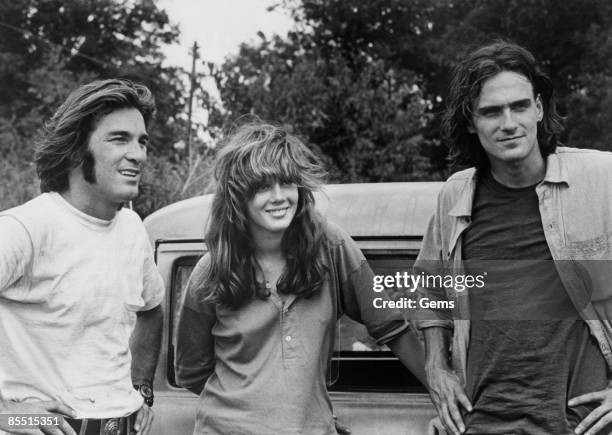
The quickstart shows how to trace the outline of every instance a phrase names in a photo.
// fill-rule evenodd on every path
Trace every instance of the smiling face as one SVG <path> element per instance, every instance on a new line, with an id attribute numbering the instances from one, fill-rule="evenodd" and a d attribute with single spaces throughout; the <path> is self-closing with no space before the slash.
<path id="1" fill-rule="evenodd" d="M 123 203 L 136 197 L 142 172 L 142 166 L 146 159 L 146 150 L 148 143 L 148 138 L 143 117 L 137 109 L 131 108 L 127 108 L 114 111 L 100 118 L 90 136 L 84 163 L 81 167 L 83 177 L 73 177 L 71 182 L 79 185 L 70 185 L 70 190 L 78 190 L 89 204 L 91 209 L 113 212 Z M 109 215 L 105 211 L 102 215 Z"/>
<path id="2" fill-rule="evenodd" d="M 503 71 L 484 82 L 479 96 L 474 103 L 472 124 L 468 129 L 470 133 L 476 134 L 488 157 L 493 169 L 500 165 L 520 165 L 524 164 L 528 166 L 538 164 L 542 159 L 538 145 L 537 132 L 537 123 L 542 120 L 543 113 L 542 104 L 539 97 L 535 98 L 531 82 L 523 75 L 509 71 Z"/>
<path id="3" fill-rule="evenodd" d="M 253 238 L 258 238 L 261 236 L 281 236 L 291 224 L 297 210 L 299 195 L 297 186 L 293 183 L 280 183 L 277 181 L 271 181 L 261 186 L 247 203 L 247 213 L 249 220 L 249 229 Z"/>

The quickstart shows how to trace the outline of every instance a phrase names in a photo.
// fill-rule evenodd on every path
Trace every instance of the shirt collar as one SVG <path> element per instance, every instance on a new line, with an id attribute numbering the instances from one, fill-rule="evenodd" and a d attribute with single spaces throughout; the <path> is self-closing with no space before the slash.
<path id="1" fill-rule="evenodd" d="M 477 172 L 475 168 L 471 168 L 469 175 L 465 178 L 465 183 L 461 186 L 457 202 L 449 212 L 449 215 L 457 217 L 463 216 L 464 217 L 470 217 L 471 215 L 473 199 L 476 187 L 477 176 Z"/>
<path id="2" fill-rule="evenodd" d="M 555 152 L 548 155 L 546 161 L 547 166 L 546 171 L 543 182 L 552 183 L 566 183 L 569 187 L 569 179 L 566 168 L 562 163 L 559 154 Z"/>
<path id="3" fill-rule="evenodd" d="M 471 167 L 471 172 L 466 179 L 459 193 L 458 200 L 448 214 L 456 217 L 471 217 L 472 205 L 476 187 L 477 177 L 477 170 Z M 569 178 L 567 174 L 567 170 L 562 163 L 558 153 L 555 152 L 548 155 L 546 161 L 546 170 L 544 178 L 541 182 L 554 183 L 564 183 L 569 185 Z"/>

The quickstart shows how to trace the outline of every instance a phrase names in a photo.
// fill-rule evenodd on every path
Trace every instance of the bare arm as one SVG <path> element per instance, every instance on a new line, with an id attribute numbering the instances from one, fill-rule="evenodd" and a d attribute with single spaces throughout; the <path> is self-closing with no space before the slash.
<path id="1" fill-rule="evenodd" d="M 472 407 L 457 376 L 453 373 L 449 360 L 449 354 L 451 330 L 441 327 L 432 327 L 424 329 L 426 357 L 425 364 L 425 370 L 431 398 L 444 425 L 448 431 L 454 434 L 459 434 L 465 432 L 465 427 L 459 407 L 460 403 L 467 411 L 471 411 Z"/>
<path id="2" fill-rule="evenodd" d="M 412 374 L 414 374 L 423 385 L 427 386 L 427 382 L 424 367 L 425 360 L 423 347 L 415 334 L 410 330 L 395 338 L 386 344 L 398 358 L 406 368 L 408 368 Z"/>
<path id="3" fill-rule="evenodd" d="M 130 346 L 132 354 L 132 380 L 133 384 L 137 384 L 147 383 L 151 386 L 153 381 L 160 351 L 163 325 L 163 313 L 161 304 L 151 310 L 138 312 L 135 328 L 130 339 Z"/>
<path id="4" fill-rule="evenodd" d="M 159 355 L 160 351 L 163 326 L 163 313 L 161 304 L 149 310 L 138 312 L 135 328 L 130 339 L 130 346 L 132 354 L 132 383 L 135 385 L 146 384 L 152 386 Z M 138 435 L 145 435 L 149 433 L 153 419 L 153 414 L 148 405 L 144 404 L 138 412 L 135 419 L 134 428 Z"/>

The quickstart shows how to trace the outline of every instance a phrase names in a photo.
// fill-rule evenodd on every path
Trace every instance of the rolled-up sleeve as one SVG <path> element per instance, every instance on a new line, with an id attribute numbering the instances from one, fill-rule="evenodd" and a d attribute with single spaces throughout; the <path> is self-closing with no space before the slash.
<path id="1" fill-rule="evenodd" d="M 374 307 L 374 297 L 388 299 L 385 293 L 374 293 L 373 288 L 374 274 L 367 261 L 359 248 L 348 234 L 335 225 L 330 225 L 335 236 L 334 246 L 332 246 L 334 270 L 338 285 L 340 310 L 354 320 L 364 324 L 370 336 L 375 339 L 377 344 L 384 344 L 392 340 L 408 330 L 409 325 L 401 310 L 388 308 L 382 309 Z"/>
<path id="2" fill-rule="evenodd" d="M 438 206 L 435 213 L 430 219 L 421 247 L 420 251 L 414 266 L 414 275 L 435 276 L 444 274 L 444 269 L 443 252 L 441 239 L 440 206 L 440 197 L 438 200 Z M 415 312 L 414 319 L 415 326 L 419 329 L 423 329 L 431 327 L 438 327 L 453 328 L 452 316 L 449 310 L 425 309 L 421 308 Z M 447 299 L 445 291 L 443 287 L 437 287 L 433 286 L 429 287 L 419 286 L 416 291 L 419 298 L 426 298 L 433 301 L 442 301 Z"/>
<path id="3" fill-rule="evenodd" d="M 176 378 L 178 384 L 197 394 L 201 393 L 207 380 L 214 371 L 215 359 L 214 338 L 212 334 L 212 329 L 216 322 L 215 305 L 204 300 L 199 288 L 208 265 L 209 257 L 204 257 L 198 263 L 191 274 L 180 311 L 176 334 L 175 368 Z"/>

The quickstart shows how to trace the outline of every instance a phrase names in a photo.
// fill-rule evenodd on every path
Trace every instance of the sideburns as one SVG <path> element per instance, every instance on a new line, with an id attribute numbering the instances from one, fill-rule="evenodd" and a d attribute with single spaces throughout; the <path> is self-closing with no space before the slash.
<path id="1" fill-rule="evenodd" d="M 87 149 L 84 154 L 82 163 L 81 168 L 85 181 L 91 184 L 96 184 L 95 169 L 95 160 L 93 155 L 89 149 Z"/>

